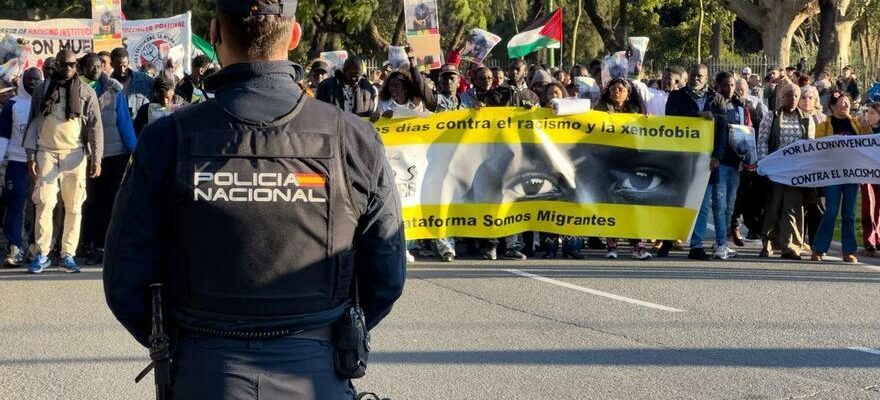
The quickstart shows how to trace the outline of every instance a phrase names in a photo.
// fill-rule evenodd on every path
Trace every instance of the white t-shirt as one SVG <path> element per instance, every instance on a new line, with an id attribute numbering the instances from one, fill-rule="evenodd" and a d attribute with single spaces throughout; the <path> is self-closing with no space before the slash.
<path id="1" fill-rule="evenodd" d="M 394 111 L 398 109 L 405 109 L 410 111 L 421 112 L 426 112 L 426 110 L 423 102 L 421 102 L 417 105 L 411 101 L 404 104 L 396 103 L 392 98 L 387 100 L 381 100 L 379 103 L 379 111 L 380 115 L 385 113 L 387 111 Z"/>
<path id="2" fill-rule="evenodd" d="M 669 94 L 665 91 L 648 87 L 644 82 L 637 80 L 632 80 L 632 85 L 642 98 L 646 106 L 647 115 L 666 116 L 665 109 Z"/>

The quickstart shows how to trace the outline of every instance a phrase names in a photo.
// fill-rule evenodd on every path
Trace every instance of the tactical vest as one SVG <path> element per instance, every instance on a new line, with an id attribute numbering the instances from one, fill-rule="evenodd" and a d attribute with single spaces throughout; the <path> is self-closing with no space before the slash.
<path id="1" fill-rule="evenodd" d="M 106 88 L 99 98 L 103 130 L 104 134 L 103 155 L 104 158 L 118 155 L 126 154 L 127 152 L 117 126 L 117 100 L 119 91 L 113 85 L 109 85 L 110 87 Z"/>
<path id="2" fill-rule="evenodd" d="M 172 241 L 167 275 L 174 305 L 193 315 L 224 320 L 301 315 L 328 310 L 340 305 L 349 298 L 349 288 L 353 274 L 354 240 L 358 217 L 345 172 L 341 113 L 304 96 L 292 112 L 273 123 L 256 123 L 238 119 L 213 100 L 187 108 L 173 115 L 178 137 Z"/>

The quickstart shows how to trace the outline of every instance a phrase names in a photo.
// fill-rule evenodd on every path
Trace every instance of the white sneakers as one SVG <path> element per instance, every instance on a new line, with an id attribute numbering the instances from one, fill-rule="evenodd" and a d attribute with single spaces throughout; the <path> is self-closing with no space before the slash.
<path id="1" fill-rule="evenodd" d="M 726 260 L 729 258 L 733 258 L 737 256 L 737 252 L 728 248 L 726 244 L 721 246 L 717 246 L 714 252 L 714 259 Z"/>
<path id="2" fill-rule="evenodd" d="M 640 246 L 633 249 L 632 257 L 633 259 L 644 260 L 652 258 L 654 256 L 645 248 Z"/>

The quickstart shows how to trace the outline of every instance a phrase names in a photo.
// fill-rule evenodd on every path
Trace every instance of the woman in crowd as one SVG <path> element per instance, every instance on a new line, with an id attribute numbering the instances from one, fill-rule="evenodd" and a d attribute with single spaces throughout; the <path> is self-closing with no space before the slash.
<path id="1" fill-rule="evenodd" d="M 861 186 L 862 200 L 862 213 L 863 241 L 866 253 L 870 256 L 877 256 L 877 247 L 880 247 L 880 185 L 874 184 L 865 184 Z M 869 104 L 865 116 L 867 127 L 872 134 L 880 134 L 880 102 Z"/>
<path id="2" fill-rule="evenodd" d="M 822 106 L 820 102 L 818 89 L 814 86 L 810 85 L 801 86 L 801 96 L 798 104 L 798 108 L 813 119 L 814 124 L 817 126 L 826 120 L 827 116 L 823 112 Z"/>
<path id="3" fill-rule="evenodd" d="M 611 80 L 602 95 L 595 109 L 599 111 L 604 111 L 612 113 L 647 114 L 646 107 L 641 97 L 638 93 L 626 79 L 620 78 L 616 78 Z M 632 257 L 635 259 L 649 259 L 653 255 L 647 250 L 645 241 L 633 239 L 629 241 L 633 246 L 633 252 Z M 613 259 L 619 258 L 617 253 L 618 241 L 616 238 L 608 238 L 606 243 L 607 249 L 606 258 Z"/>
<path id="4" fill-rule="evenodd" d="M 827 186 L 823 188 L 826 198 L 827 211 L 821 221 L 815 242 L 812 257 L 812 261 L 821 261 L 829 249 L 834 231 L 834 227 L 838 214 L 842 208 L 841 223 L 841 238 L 844 262 L 857 263 L 856 255 L 857 245 L 855 234 L 855 206 L 859 188 L 859 184 L 843 184 Z M 862 134 L 868 131 L 859 121 L 850 114 L 852 101 L 846 92 L 834 91 L 829 102 L 832 113 L 828 119 L 819 126 L 816 132 L 817 138 L 839 135 L 845 136 Z"/>
<path id="5" fill-rule="evenodd" d="M 758 256 L 767 257 L 772 255 L 774 248 L 780 248 L 782 258 L 793 260 L 801 260 L 800 252 L 803 248 L 803 224 L 804 218 L 802 190 L 799 188 L 771 182 L 764 215 L 764 223 L 762 229 L 762 239 L 763 247 Z M 759 160 L 778 149 L 802 139 L 811 139 L 815 137 L 815 124 L 812 118 L 798 108 L 801 92 L 799 87 L 787 81 L 780 84 L 778 91 L 778 108 L 762 119 L 757 140 L 757 151 Z"/>
<path id="6" fill-rule="evenodd" d="M 420 73 L 414 69 L 410 70 L 400 70 L 392 72 L 385 81 L 379 93 L 379 103 L 377 111 L 372 117 L 374 121 L 381 117 L 390 118 L 394 116 L 395 112 L 429 113 L 425 103 L 424 92 L 427 88 L 420 88 L 421 84 L 419 80 L 421 76 L 415 76 L 411 75 Z M 433 255 L 429 241 L 420 241 L 420 255 L 427 256 Z M 415 260 L 409 251 L 405 249 L 405 255 L 409 263 Z M 407 241 L 407 249 L 414 245 L 412 241 Z M 444 254 L 443 261 L 453 261 L 451 256 L 447 259 Z"/>
<path id="7" fill-rule="evenodd" d="M 594 109 L 611 113 L 621 113 L 646 114 L 646 107 L 641 97 L 638 93 L 626 79 L 620 78 L 615 78 L 610 81 L 608 86 L 602 94 L 598 103 Z"/>
<path id="8" fill-rule="evenodd" d="M 393 116 L 396 110 L 405 110 L 418 113 L 426 113 L 425 100 L 422 96 L 420 91 L 410 72 L 405 70 L 399 70 L 390 74 L 384 84 L 379 94 L 379 106 L 377 111 L 378 115 L 373 117 L 377 120 L 379 116 L 389 118 Z"/>
<path id="9" fill-rule="evenodd" d="M 145 126 L 162 117 L 169 115 L 187 104 L 183 98 L 175 94 L 175 85 L 172 80 L 164 76 L 160 76 L 153 81 L 153 97 L 150 103 L 145 104 L 138 109 L 134 123 L 135 132 L 138 136 Z"/>
<path id="10" fill-rule="evenodd" d="M 807 188 L 803 188 L 804 214 L 806 243 L 813 247 L 820 222 L 825 212 L 825 203 L 823 199 L 824 196 L 821 189 Z M 818 89 L 813 85 L 801 86 L 801 96 L 798 104 L 798 108 L 812 119 L 814 124 L 818 126 L 828 118 L 822 111 L 822 106 L 820 102 Z"/>

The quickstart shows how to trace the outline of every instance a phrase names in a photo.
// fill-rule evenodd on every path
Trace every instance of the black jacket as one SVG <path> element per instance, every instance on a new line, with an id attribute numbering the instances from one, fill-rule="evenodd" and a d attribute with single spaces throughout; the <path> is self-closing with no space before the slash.
<path id="1" fill-rule="evenodd" d="M 168 209 L 174 206 L 173 180 L 175 175 L 177 144 L 177 134 L 174 122 L 166 117 L 148 125 L 140 136 L 137 148 L 118 194 L 108 234 L 103 274 L 106 299 L 114 315 L 142 345 L 147 346 L 150 329 L 148 284 L 167 281 L 166 275 L 173 272 L 162 268 L 169 263 L 169 232 L 175 223 Z M 344 163 L 351 183 L 353 201 L 363 210 L 358 223 L 357 250 L 354 260 L 360 288 L 360 299 L 365 312 L 367 325 L 372 328 L 389 313 L 393 304 L 402 292 L 405 275 L 405 261 L 403 253 L 403 229 L 397 190 L 378 134 L 372 126 L 347 113 L 343 127 L 346 151 Z M 288 62 L 268 62 L 231 65 L 209 78 L 205 84 L 216 91 L 216 101 L 226 110 L 238 118 L 251 121 L 273 121 L 288 113 L 297 105 L 302 94 L 292 77 L 293 70 Z M 329 325 L 340 316 L 335 309 L 306 322 L 295 318 L 289 320 L 310 325 L 301 329 Z M 278 326 L 279 321 L 271 321 L 272 326 Z"/>
<path id="2" fill-rule="evenodd" d="M 357 83 L 354 88 L 354 109 L 350 111 L 361 117 L 368 117 L 376 110 L 378 98 L 378 93 L 373 85 L 363 76 Z M 343 86 L 340 72 L 337 76 L 326 79 L 319 84 L 316 93 L 316 99 L 335 105 L 344 111 L 344 101 Z"/>
<path id="3" fill-rule="evenodd" d="M 702 110 L 697 102 L 693 100 L 692 96 L 693 90 L 687 86 L 670 93 L 666 105 L 666 115 L 671 116 L 676 116 L 697 117 L 701 111 L 705 111 L 711 101 L 714 97 L 714 92 L 711 90 L 707 90 L 705 96 L 705 103 Z"/>

